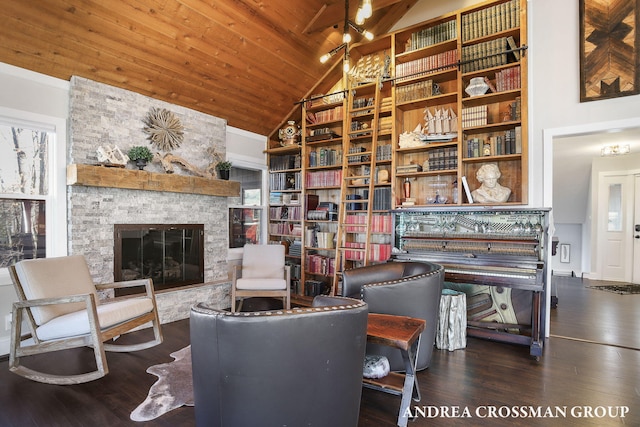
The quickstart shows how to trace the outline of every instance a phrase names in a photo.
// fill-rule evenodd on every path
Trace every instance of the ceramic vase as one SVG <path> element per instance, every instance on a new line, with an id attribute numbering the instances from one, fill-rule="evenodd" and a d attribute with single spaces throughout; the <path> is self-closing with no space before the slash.
<path id="1" fill-rule="evenodd" d="M 465 91 L 468 95 L 472 97 L 482 95 L 486 93 L 489 88 L 488 84 L 484 81 L 484 77 L 476 77 L 471 79 L 470 84 L 466 87 Z"/>

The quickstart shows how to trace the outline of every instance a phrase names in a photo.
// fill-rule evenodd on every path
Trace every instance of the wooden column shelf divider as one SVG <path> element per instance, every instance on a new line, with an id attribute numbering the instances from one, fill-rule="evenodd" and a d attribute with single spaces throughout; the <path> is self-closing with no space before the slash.
<path id="1" fill-rule="evenodd" d="M 146 171 L 107 167 L 84 164 L 69 164 L 67 168 L 67 185 L 73 185 L 140 190 L 153 191 L 160 191 L 228 197 L 236 197 L 240 195 L 240 183 L 236 181 L 231 181 L 183 175 L 156 173 Z"/>

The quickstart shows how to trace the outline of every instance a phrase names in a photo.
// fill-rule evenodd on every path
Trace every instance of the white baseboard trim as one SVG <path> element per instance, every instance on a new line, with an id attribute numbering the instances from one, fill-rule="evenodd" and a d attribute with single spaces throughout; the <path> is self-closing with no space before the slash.
<path id="1" fill-rule="evenodd" d="M 557 276 L 561 276 L 572 277 L 574 274 L 574 272 L 570 270 L 555 270 L 555 268 L 552 272 L 552 275 Z"/>

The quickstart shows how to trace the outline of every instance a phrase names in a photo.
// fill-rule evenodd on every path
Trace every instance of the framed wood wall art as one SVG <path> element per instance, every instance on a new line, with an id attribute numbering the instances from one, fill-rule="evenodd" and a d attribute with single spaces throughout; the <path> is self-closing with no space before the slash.
<path id="1" fill-rule="evenodd" d="M 583 102 L 639 94 L 640 90 L 638 21 L 640 0 L 580 0 L 580 101 Z"/>

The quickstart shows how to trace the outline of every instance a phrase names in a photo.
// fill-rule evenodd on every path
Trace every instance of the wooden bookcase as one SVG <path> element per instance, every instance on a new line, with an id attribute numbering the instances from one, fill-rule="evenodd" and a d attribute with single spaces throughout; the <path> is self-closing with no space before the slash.
<path id="1" fill-rule="evenodd" d="M 341 57 L 270 136 L 267 152 L 269 160 L 293 153 L 300 154 L 300 166 L 287 172 L 300 172 L 301 187 L 290 191 L 299 197 L 300 219 L 292 219 L 297 234 L 270 233 L 270 239 L 300 246 L 300 282 L 295 295 L 303 302 L 311 300 L 313 288 L 305 289 L 305 282 L 313 284 L 324 293 L 339 293 L 340 270 L 386 260 L 379 248 L 389 248 L 390 223 L 384 220 L 390 210 L 403 207 L 422 208 L 469 205 L 462 183 L 465 178 L 471 191 L 481 186 L 475 175 L 484 164 L 496 164 L 501 173 L 498 183 L 512 190 L 508 200 L 494 205 L 525 205 L 528 200 L 528 164 L 526 0 L 494 0 L 480 3 L 378 38 L 372 42 L 352 45 L 349 51 L 352 69 L 343 74 Z M 291 119 L 300 126 L 300 144 L 292 147 L 279 147 L 278 132 Z M 338 207 L 338 217 L 308 217 L 309 206 L 316 210 L 316 202 L 323 204 L 322 209 Z M 487 84 L 486 93 L 466 93 L 473 79 Z M 346 247 L 357 249 L 363 255 L 346 257 Z M 274 218 L 269 229 L 276 229 L 285 220 Z M 326 240 L 334 235 L 335 244 Z"/>

